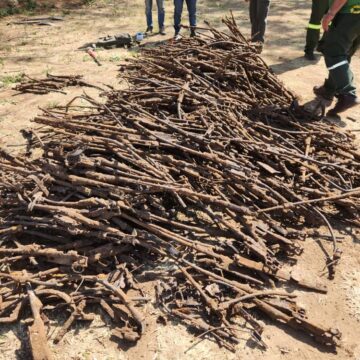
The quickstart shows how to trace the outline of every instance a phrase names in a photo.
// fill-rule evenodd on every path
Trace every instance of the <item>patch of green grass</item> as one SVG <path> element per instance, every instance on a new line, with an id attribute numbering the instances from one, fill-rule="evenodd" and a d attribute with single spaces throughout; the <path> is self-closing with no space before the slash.
<path id="1" fill-rule="evenodd" d="M 84 0 L 84 4 L 88 6 L 89 6 L 95 3 L 97 1 L 95 0 Z"/>
<path id="2" fill-rule="evenodd" d="M 0 47 L 1 51 L 7 52 L 11 52 L 13 48 L 11 45 L 5 45 L 7 44 L 1 45 L 0 43 Z"/>
<path id="3" fill-rule="evenodd" d="M 91 352 L 88 350 L 86 350 L 83 354 L 83 359 L 86 360 L 90 360 L 91 358 Z"/>
<path id="4" fill-rule="evenodd" d="M 51 109 L 55 108 L 59 106 L 59 102 L 55 101 L 50 101 L 52 102 L 48 102 L 46 106 L 47 109 Z"/>
<path id="5" fill-rule="evenodd" d="M 92 57 L 90 57 L 87 53 L 85 56 L 84 54 L 82 61 L 85 62 L 94 61 Z M 101 62 L 104 61 L 104 58 L 99 56 L 96 56 L 97 60 Z"/>
<path id="6" fill-rule="evenodd" d="M 0 66 L 4 66 L 4 59 L 2 58 L 0 58 Z"/>
<path id="7" fill-rule="evenodd" d="M 118 55 L 112 55 L 109 59 L 110 62 L 119 62 L 121 59 L 122 58 Z"/>
<path id="8" fill-rule="evenodd" d="M 16 105 L 17 103 L 16 101 L 7 99 L 2 99 L 4 100 L 0 100 L 0 105 L 5 105 L 9 104 L 12 105 Z M 1 336 L 0 334 L 0 338 L 1 340 Z"/>
<path id="9" fill-rule="evenodd" d="M 3 17 L 22 13 L 26 14 L 30 12 L 30 13 L 34 11 L 37 7 L 37 4 L 35 0 L 20 0 L 19 3 L 20 7 L 8 7 L 0 8 L 0 18 Z"/>
<path id="10" fill-rule="evenodd" d="M 19 74 L 11 75 L 1 76 L 0 79 L 1 82 L 3 82 L 4 86 L 9 86 L 13 84 L 18 83 L 22 80 L 24 74 L 22 73 L 17 73 Z"/>
<path id="11" fill-rule="evenodd" d="M 21 2 L 25 3 L 24 4 L 24 6 L 27 11 L 31 11 L 35 10 L 37 6 L 36 1 L 32 0 L 26 0 Z"/>
<path id="12" fill-rule="evenodd" d="M 36 0 L 19 0 L 19 7 L 15 7 L 9 6 L 1 8 L 0 9 L 0 18 L 3 17 L 17 14 L 32 15 L 39 9 L 53 9 L 55 5 L 46 3 L 42 4 L 38 4 Z M 95 0 L 87 0 L 87 2 L 91 2 Z"/>
<path id="13" fill-rule="evenodd" d="M 20 10 L 14 7 L 7 7 L 3 8 L 0 8 L 0 18 L 12 15 L 17 14 L 21 11 Z"/>
<path id="14" fill-rule="evenodd" d="M 139 47 L 132 47 L 134 48 L 129 48 L 127 54 L 126 58 L 136 57 L 134 58 L 136 58 L 140 56 L 140 52 Z"/>
<path id="15" fill-rule="evenodd" d="M 51 74 L 52 73 L 54 68 L 47 65 L 46 68 L 47 69 L 42 70 L 41 73 L 45 75 L 47 75 L 49 73 Z"/>

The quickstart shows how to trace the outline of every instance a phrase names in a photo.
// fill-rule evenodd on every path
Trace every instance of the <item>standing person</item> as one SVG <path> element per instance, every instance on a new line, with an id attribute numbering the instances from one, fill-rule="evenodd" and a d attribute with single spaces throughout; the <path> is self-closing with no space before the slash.
<path id="1" fill-rule="evenodd" d="M 315 49 L 317 48 L 320 37 L 321 21 L 329 6 L 329 0 L 312 0 L 312 6 L 310 19 L 307 30 L 306 37 L 306 43 L 304 51 L 305 53 L 304 57 L 308 60 L 312 61 L 316 60 L 314 53 Z"/>
<path id="2" fill-rule="evenodd" d="M 265 41 L 265 33 L 266 29 L 267 21 L 270 5 L 270 0 L 247 0 L 250 1 L 249 7 L 249 11 L 251 26 L 251 41 L 260 43 L 260 47 L 259 52 L 261 52 L 263 45 Z"/>
<path id="3" fill-rule="evenodd" d="M 359 104 L 359 100 L 356 94 L 356 90 L 353 73 L 350 68 L 350 62 L 352 57 L 360 45 L 360 0 L 333 0 L 329 10 L 322 19 L 322 27 L 325 32 L 323 37 L 319 44 L 319 48 L 322 52 L 324 56 L 329 75 L 322 86 L 314 88 L 314 93 L 319 96 L 327 100 L 332 100 L 334 96 L 338 99 L 335 107 L 328 112 L 328 115 L 336 115 Z"/>
<path id="4" fill-rule="evenodd" d="M 178 0 L 174 0 L 174 22 L 175 34 L 175 38 L 180 38 L 181 20 L 184 1 L 184 0 Z M 191 37 L 196 36 L 196 30 L 195 32 L 196 24 L 196 6 L 197 0 L 185 0 L 187 5 L 188 12 L 189 16 L 190 30 L 190 35 Z"/>
<path id="5" fill-rule="evenodd" d="M 158 12 L 158 18 L 159 32 L 161 35 L 165 35 L 165 29 L 164 25 L 165 17 L 165 13 L 164 0 L 156 0 Z M 147 23 L 147 28 L 146 33 L 152 33 L 153 29 L 152 10 L 152 8 L 153 0 L 145 0 L 145 11 Z"/>

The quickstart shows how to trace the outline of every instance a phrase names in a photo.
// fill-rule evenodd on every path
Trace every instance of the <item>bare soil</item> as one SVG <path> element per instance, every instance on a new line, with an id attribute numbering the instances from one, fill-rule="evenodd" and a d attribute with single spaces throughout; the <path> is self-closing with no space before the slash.
<path id="1" fill-rule="evenodd" d="M 6 85 L 0 89 L 0 145 L 13 152 L 22 151 L 26 142 L 19 130 L 33 126 L 30 121 L 43 108 L 63 105 L 84 91 L 93 96 L 99 97 L 95 89 L 66 88 L 67 95 L 55 93 L 45 95 L 17 94 L 12 88 L 21 72 L 33 77 L 43 77 L 48 72 L 56 74 L 82 74 L 87 82 L 101 86 L 105 83 L 120 89 L 124 84 L 118 76 L 118 65 L 128 57 L 138 56 L 137 49 L 98 50 L 98 56 L 103 65 L 99 67 L 83 51 L 77 51 L 78 47 L 101 36 L 123 32 L 134 34 L 145 29 L 144 0 L 101 0 L 93 2 L 91 6 L 80 6 L 78 1 L 54 1 L 54 8 L 46 14 L 65 16 L 65 21 L 49 27 L 27 25 L 6 25 L 22 16 L 7 17 L 0 20 L 0 80 Z M 342 240 L 343 255 L 334 280 L 326 280 L 329 290 L 327 295 L 291 289 L 298 295 L 298 302 L 307 309 L 309 318 L 331 327 L 338 327 L 344 336 L 337 354 L 330 353 L 318 346 L 308 337 L 276 325 L 265 318 L 261 319 L 267 324 L 264 339 L 270 348 L 264 353 L 247 341 L 247 333 L 235 354 L 219 348 L 217 344 L 206 340 L 200 342 L 181 324 L 171 322 L 166 327 L 156 322 L 159 313 L 151 304 L 147 305 L 148 331 L 135 347 L 128 348 L 118 342 L 109 340 L 111 327 L 106 318 L 99 315 L 92 324 L 78 322 L 59 344 L 51 346 L 57 359 L 156 359 L 161 360 L 174 359 L 267 359 L 274 360 L 317 359 L 321 360 L 336 359 L 360 359 L 359 327 L 360 323 L 360 259 L 359 255 L 360 233 L 357 229 L 345 228 L 339 230 Z M 312 64 L 302 58 L 306 25 L 310 10 L 310 1 L 272 0 L 264 58 L 286 85 L 296 93 L 304 103 L 312 98 L 311 90 L 314 85 L 321 84 L 326 74 L 323 58 Z M 231 8 L 246 36 L 249 26 L 247 3 L 237 0 L 199 0 L 199 26 L 206 20 L 222 29 L 221 19 Z M 26 359 L 30 357 L 24 345 L 26 341 L 26 325 L 22 323 L 0 327 L 0 360 Z M 323 274 L 324 256 L 318 244 L 309 238 L 304 244 L 305 251 L 294 268 L 306 276 Z M 360 106 L 344 114 L 334 125 L 353 130 L 360 130 Z M 167 22 L 167 36 L 154 35 L 147 42 L 155 42 L 172 36 L 172 1 L 166 1 Z M 352 66 L 360 88 L 360 57 L 356 54 Z M 58 324 L 51 320 L 50 339 L 55 335 Z M 360 145 L 360 132 L 353 132 L 358 135 L 356 141 Z M 151 293 L 153 284 L 149 284 L 148 292 Z M 325 248 L 332 245 L 323 241 Z"/>

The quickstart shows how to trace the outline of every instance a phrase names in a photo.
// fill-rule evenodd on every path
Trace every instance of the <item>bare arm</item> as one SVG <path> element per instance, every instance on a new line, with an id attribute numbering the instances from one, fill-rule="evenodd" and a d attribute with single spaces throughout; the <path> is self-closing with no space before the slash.
<path id="1" fill-rule="evenodd" d="M 333 4 L 332 5 L 328 11 L 324 16 L 322 20 L 322 26 L 324 31 L 328 31 L 329 25 L 329 23 L 333 20 L 336 15 L 346 3 L 348 1 L 346 0 L 334 0 Z"/>

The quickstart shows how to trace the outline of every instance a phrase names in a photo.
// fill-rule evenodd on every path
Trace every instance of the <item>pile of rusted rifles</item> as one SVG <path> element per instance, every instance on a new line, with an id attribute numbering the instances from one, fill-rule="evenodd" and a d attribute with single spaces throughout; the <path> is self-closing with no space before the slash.
<path id="1" fill-rule="evenodd" d="M 56 92 L 66 94 L 66 93 L 63 89 L 66 87 L 74 86 L 89 87 L 97 88 L 99 90 L 104 90 L 96 86 L 90 84 L 82 80 L 84 76 L 78 75 L 54 75 L 47 73 L 46 78 L 40 79 L 35 79 L 24 74 L 21 82 L 13 89 L 21 93 L 27 93 L 38 94 L 43 95 L 52 92 Z"/>
<path id="2" fill-rule="evenodd" d="M 107 93 L 105 103 L 83 95 L 81 108 L 76 106 L 76 99 L 66 106 L 46 111 L 33 121 L 41 126 L 38 143 L 43 149 L 43 156 L 32 161 L 1 151 L 0 262 L 0 323 L 16 322 L 30 305 L 35 322 L 28 328 L 33 353 L 47 350 L 43 311 L 69 310 L 69 317 L 52 340 L 58 343 L 76 320 L 91 320 L 94 303 L 117 325 L 113 335 L 135 343 L 146 330 L 147 318 L 145 303 L 150 300 L 170 318 L 176 318 L 233 351 L 245 331 L 260 347 L 267 347 L 261 338 L 263 325 L 257 320 L 263 316 L 308 334 L 325 346 L 335 347 L 341 333 L 312 322 L 294 300 L 294 294 L 283 290 L 284 282 L 326 294 L 326 286 L 319 281 L 296 277 L 284 264 L 295 261 L 302 251 L 302 243 L 313 227 L 327 226 L 334 249 L 327 256 L 326 263 L 331 277 L 341 256 L 332 219 L 359 227 L 360 191 L 360 154 L 355 148 L 352 135 L 321 122 L 297 106 L 293 95 L 286 90 L 240 33 L 232 17 L 223 20 L 231 31 L 224 33 L 211 28 L 201 36 L 145 50 L 140 59 L 131 59 L 120 73 L 126 89 Z M 43 337 L 36 342 L 34 326 Z M 84 100 L 90 104 L 84 111 Z"/>

